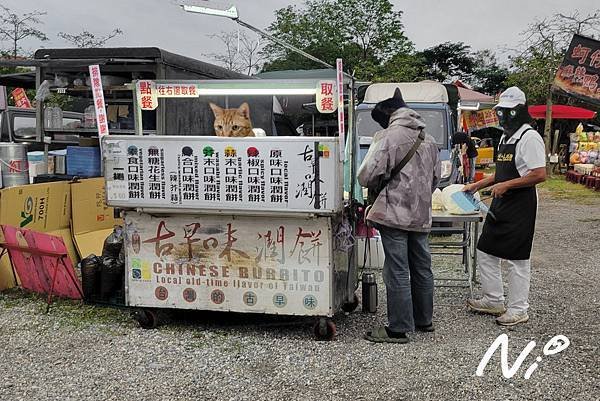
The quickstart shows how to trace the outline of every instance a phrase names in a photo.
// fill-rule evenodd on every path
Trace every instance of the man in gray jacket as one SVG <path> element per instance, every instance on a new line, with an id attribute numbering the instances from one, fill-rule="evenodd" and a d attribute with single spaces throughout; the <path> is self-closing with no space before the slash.
<path id="1" fill-rule="evenodd" d="M 408 108 L 402 98 L 401 91 L 397 88 L 394 96 L 377 104 L 371 115 L 384 129 L 375 134 L 368 152 L 358 172 L 358 180 L 361 185 L 370 189 L 377 188 L 381 180 L 389 182 L 379 194 L 368 212 L 367 219 L 380 231 L 385 255 L 383 275 L 387 293 L 388 326 L 375 328 L 364 337 L 370 341 L 379 342 L 405 343 L 409 341 L 407 333 L 416 330 L 433 331 L 433 277 L 428 239 L 432 218 L 432 193 L 438 184 L 440 176 L 439 149 L 433 137 L 428 134 L 408 162 L 395 176 L 391 177 L 393 168 L 400 163 L 411 150 L 425 124 L 419 114 Z"/>

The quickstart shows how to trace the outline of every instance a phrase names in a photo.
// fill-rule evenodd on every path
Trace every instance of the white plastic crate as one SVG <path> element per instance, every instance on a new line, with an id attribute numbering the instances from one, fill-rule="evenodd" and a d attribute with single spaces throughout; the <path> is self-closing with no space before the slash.
<path id="1" fill-rule="evenodd" d="M 591 174 L 594 168 L 594 165 L 592 164 L 576 164 L 575 163 L 574 168 L 576 172 L 588 175 Z"/>

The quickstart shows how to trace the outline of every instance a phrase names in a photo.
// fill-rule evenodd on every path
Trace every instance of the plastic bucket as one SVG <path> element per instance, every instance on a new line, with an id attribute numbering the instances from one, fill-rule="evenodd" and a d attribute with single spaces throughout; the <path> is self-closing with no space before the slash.
<path id="1" fill-rule="evenodd" d="M 29 170 L 27 148 L 25 144 L 9 143 L 0 143 L 0 167 L 3 187 L 10 187 L 29 184 Z"/>

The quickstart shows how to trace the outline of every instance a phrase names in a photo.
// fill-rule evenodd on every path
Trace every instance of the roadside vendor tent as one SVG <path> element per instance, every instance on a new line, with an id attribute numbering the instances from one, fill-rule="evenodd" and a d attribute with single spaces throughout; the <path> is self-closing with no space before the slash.
<path id="1" fill-rule="evenodd" d="M 552 105 L 552 119 L 562 119 L 583 120 L 596 118 L 595 117 L 597 113 L 593 111 L 584 108 L 565 105 Z M 529 107 L 529 114 L 535 119 L 546 119 L 546 105 L 535 105 Z"/>
<path id="2" fill-rule="evenodd" d="M 490 103 L 494 103 L 494 97 L 466 88 L 458 86 L 458 91 L 461 102 L 469 102 Z"/>

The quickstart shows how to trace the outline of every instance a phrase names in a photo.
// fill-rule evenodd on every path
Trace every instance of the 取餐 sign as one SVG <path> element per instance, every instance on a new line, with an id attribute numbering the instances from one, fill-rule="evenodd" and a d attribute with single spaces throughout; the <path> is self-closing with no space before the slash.
<path id="1" fill-rule="evenodd" d="M 557 72 L 553 85 L 572 95 L 580 97 L 600 103 L 600 41 L 589 38 L 579 35 L 574 36 L 563 61 Z"/>

